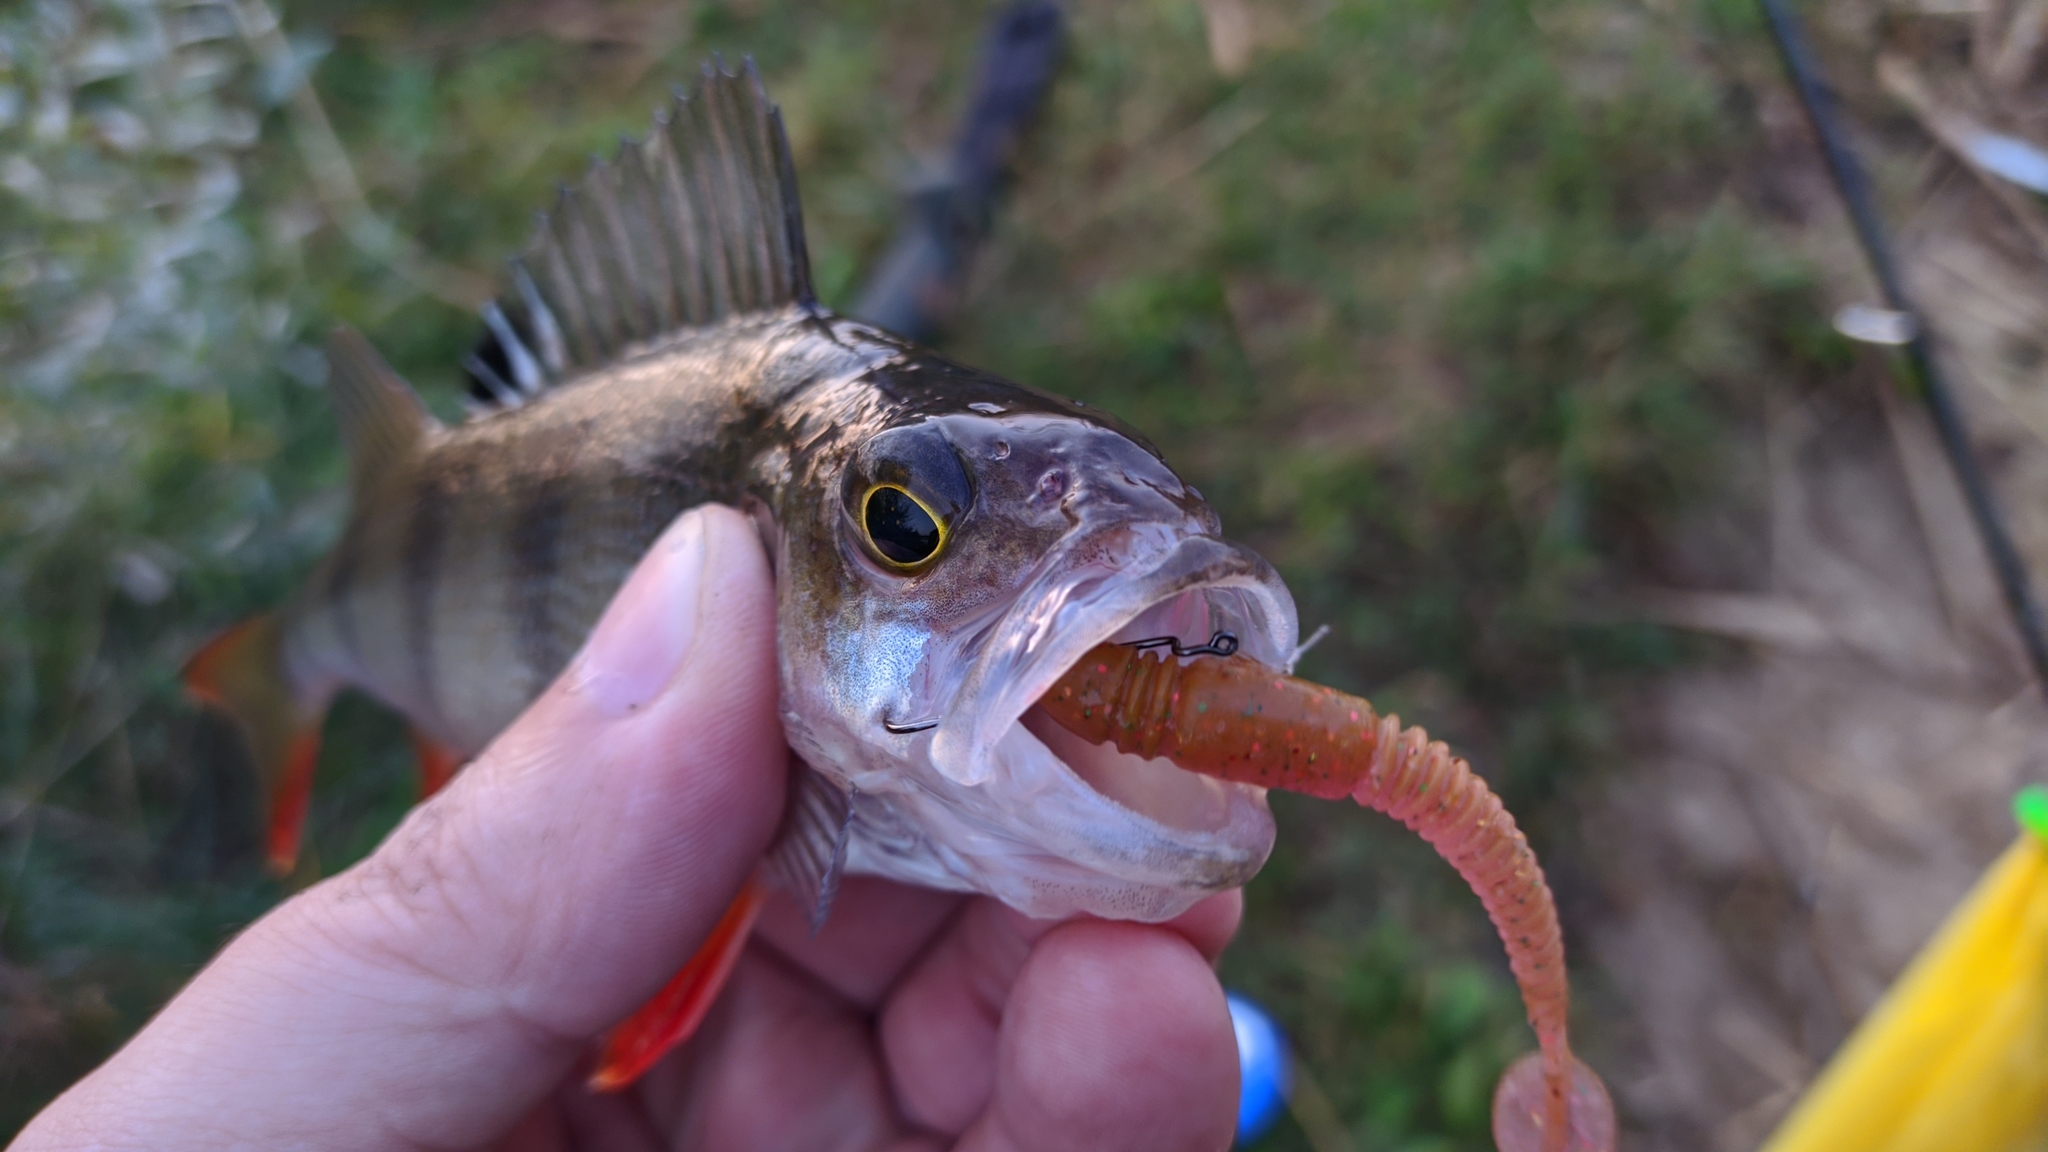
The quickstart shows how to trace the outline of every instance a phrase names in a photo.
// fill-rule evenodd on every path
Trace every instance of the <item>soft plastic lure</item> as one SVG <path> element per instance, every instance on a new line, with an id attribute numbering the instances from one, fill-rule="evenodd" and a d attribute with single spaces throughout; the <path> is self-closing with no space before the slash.
<path id="1" fill-rule="evenodd" d="M 1609 1152 L 1615 1141 L 1613 1106 L 1599 1078 L 1569 1052 L 1566 1021 L 1568 994 L 1562 939 L 1552 895 L 1528 842 L 1499 800 L 1465 762 L 1418 728 L 1403 728 L 1395 716 L 1379 717 L 1367 701 L 1285 675 L 1240 655 L 1220 636 L 1197 650 L 1154 643 L 1100 645 L 1060 679 L 1038 704 L 1050 718 L 1079 737 L 1218 778 L 1334 799 L 1346 797 L 1398 820 L 1429 842 L 1477 892 L 1505 946 L 1540 1048 L 1512 1065 L 1496 1089 L 1493 1110 L 1494 1139 L 1503 1152 Z"/>

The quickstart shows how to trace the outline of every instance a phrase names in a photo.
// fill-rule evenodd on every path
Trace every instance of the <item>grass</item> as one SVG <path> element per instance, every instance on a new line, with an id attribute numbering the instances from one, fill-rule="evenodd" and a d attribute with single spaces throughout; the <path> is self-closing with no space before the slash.
<path id="1" fill-rule="evenodd" d="M 1684 657 L 1666 633 L 1607 620 L 1616 591 L 1654 571 L 1674 513 L 1712 489 L 1724 436 L 1765 382 L 1838 358 L 1799 267 L 1779 253 L 1738 179 L 1756 149 L 1740 76 L 1765 50 L 1734 0 L 1211 0 L 1250 17 L 1248 64 L 1225 76 L 1201 6 L 1181 0 L 1081 0 L 1066 70 L 945 349 L 963 359 L 1108 407 L 1140 427 L 1290 579 L 1308 624 L 1333 626 L 1304 673 L 1375 700 L 1453 740 L 1528 818 L 1572 911 L 1593 900 L 1573 886 L 1570 789 L 1625 764 L 1614 701 L 1629 684 Z M 0 1131 L 10 1130 L 119 1043 L 229 935 L 284 893 L 255 867 L 251 793 L 218 728 L 178 700 L 172 670 L 206 631 L 278 600 L 334 537 L 343 465 L 309 353 L 329 324 L 355 323 L 449 416 L 473 322 L 334 228 L 294 143 L 281 74 L 255 65 L 230 32 L 167 53 L 150 30 L 158 7 L 49 3 L 1 18 L 0 130 L 0 538 Z M 376 212 L 441 265 L 485 273 L 521 242 L 529 213 L 712 49 L 757 56 L 790 120 L 822 293 L 843 302 L 891 231 L 900 187 L 964 101 L 982 11 L 897 0 L 718 3 L 299 0 L 280 9 Z M 1478 906 L 1429 852 L 1374 817 L 1281 800 L 1282 847 L 1250 891 L 1250 917 L 1224 975 L 1277 1012 L 1358 1148 L 1485 1148 L 1487 1094 L 1498 1069 L 1530 1040 Z M 368 850 L 410 802 L 399 730 L 369 705 L 348 701 L 330 723 L 308 868 L 331 871 Z M 30 45 L 139 44 L 125 70 L 57 65 Z M 48 188 L 103 190 L 98 214 Z M 122 147 L 123 115 L 147 124 L 149 143 Z M 1600 1004 L 1598 972 L 1581 972 L 1582 1003 Z M 1290 1122 L 1266 1146 L 1309 1147 Z"/>

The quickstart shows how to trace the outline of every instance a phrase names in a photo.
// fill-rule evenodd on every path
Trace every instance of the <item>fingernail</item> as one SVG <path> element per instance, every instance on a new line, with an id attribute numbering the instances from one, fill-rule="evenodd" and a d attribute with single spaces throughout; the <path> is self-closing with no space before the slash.
<path id="1" fill-rule="evenodd" d="M 707 552 L 704 513 L 697 509 L 680 516 L 655 543 L 615 597 L 576 660 L 570 678 L 572 687 L 609 715 L 633 713 L 659 696 L 687 655 L 698 628 Z"/>

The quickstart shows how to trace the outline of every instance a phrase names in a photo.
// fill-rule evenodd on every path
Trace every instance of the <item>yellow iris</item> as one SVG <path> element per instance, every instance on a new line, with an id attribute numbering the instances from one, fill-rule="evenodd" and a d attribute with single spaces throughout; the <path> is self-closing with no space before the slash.
<path id="1" fill-rule="evenodd" d="M 927 504 L 905 488 L 891 484 L 879 484 L 870 489 L 862 501 L 861 526 L 873 551 L 892 567 L 909 570 L 927 563 L 941 553 L 948 537 L 948 526 Z"/>

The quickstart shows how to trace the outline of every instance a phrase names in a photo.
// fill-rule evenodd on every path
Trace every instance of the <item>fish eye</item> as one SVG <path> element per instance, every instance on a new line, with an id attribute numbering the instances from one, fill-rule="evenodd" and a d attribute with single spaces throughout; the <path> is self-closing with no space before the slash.
<path id="1" fill-rule="evenodd" d="M 861 521 L 864 530 L 875 551 L 893 566 L 904 568 L 915 567 L 936 556 L 946 542 L 946 526 L 923 502 L 903 488 L 882 483 L 870 489 L 863 502 Z"/>

